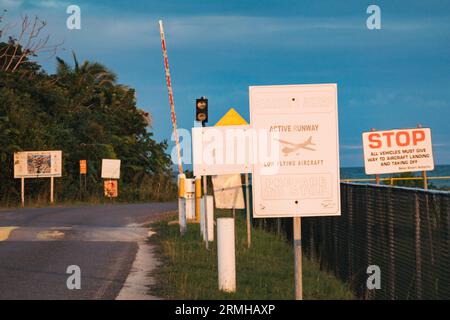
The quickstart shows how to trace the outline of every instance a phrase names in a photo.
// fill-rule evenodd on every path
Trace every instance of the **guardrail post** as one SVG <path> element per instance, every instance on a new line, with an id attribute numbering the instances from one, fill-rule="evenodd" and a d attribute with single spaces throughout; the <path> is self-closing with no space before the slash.
<path id="1" fill-rule="evenodd" d="M 235 250 L 235 222 L 234 218 L 217 218 L 217 236 L 218 270 L 218 275 L 219 289 L 228 292 L 236 292 L 236 273 Z"/>

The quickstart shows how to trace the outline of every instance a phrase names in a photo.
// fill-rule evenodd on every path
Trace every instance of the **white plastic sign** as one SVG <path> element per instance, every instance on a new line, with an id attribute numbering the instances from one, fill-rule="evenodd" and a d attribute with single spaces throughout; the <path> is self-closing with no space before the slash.
<path id="1" fill-rule="evenodd" d="M 14 153 L 14 178 L 35 178 L 58 177 L 62 177 L 62 151 L 27 151 L 25 152 L 20 152 Z"/>
<path id="2" fill-rule="evenodd" d="M 366 132 L 362 134 L 364 151 L 365 171 L 367 175 L 375 174 L 398 173 L 402 172 L 429 171 L 434 169 L 434 164 L 432 148 L 431 130 L 428 128 L 417 128 L 413 129 L 406 129 Z"/>
<path id="3" fill-rule="evenodd" d="M 243 126 L 225 126 L 196 128 L 192 128 L 193 155 L 193 166 L 194 176 L 217 175 L 243 173 L 251 173 L 252 156 L 253 132 L 247 124 Z"/>
<path id="4" fill-rule="evenodd" d="M 103 159 L 102 162 L 102 172 L 101 177 L 104 179 L 120 179 L 120 172 L 121 160 L 111 159 Z"/>
<path id="5" fill-rule="evenodd" d="M 255 161 L 253 173 L 253 199 L 254 217 L 260 218 L 275 217 L 331 216 L 340 214 L 339 138 L 338 131 L 337 84 L 320 84 L 315 85 L 263 86 L 250 87 L 250 122 L 253 128 L 259 132 L 266 132 L 267 138 L 258 140 L 259 157 Z"/>
<path id="6" fill-rule="evenodd" d="M 219 209 L 245 209 L 244 196 L 242 187 L 241 174 L 232 174 L 230 175 L 223 175 L 213 176 L 212 179 L 214 193 L 215 207 Z"/>

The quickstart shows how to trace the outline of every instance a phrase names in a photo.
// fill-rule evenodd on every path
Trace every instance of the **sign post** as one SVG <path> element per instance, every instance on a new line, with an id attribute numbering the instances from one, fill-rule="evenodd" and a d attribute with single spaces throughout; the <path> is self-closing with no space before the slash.
<path id="1" fill-rule="evenodd" d="M 202 196 L 201 193 L 202 186 L 201 185 L 201 177 L 195 177 L 195 219 L 196 223 L 200 223 L 201 205 L 200 201 Z"/>
<path id="2" fill-rule="evenodd" d="M 205 230 L 205 235 L 206 249 L 209 250 L 209 238 L 208 229 L 209 231 L 208 223 L 214 223 L 214 221 L 210 222 L 208 220 L 208 215 L 207 192 L 207 176 L 204 176 L 203 179 L 204 199 L 204 210 L 205 214 L 204 218 Z"/>
<path id="3" fill-rule="evenodd" d="M 302 260 L 301 225 L 301 217 L 294 217 L 293 223 L 294 245 L 295 267 L 295 290 L 296 300 L 303 300 L 302 279 Z"/>
<path id="4" fill-rule="evenodd" d="M 424 169 L 424 171 L 422 171 L 423 182 L 424 190 L 428 190 L 428 182 L 427 173 Z M 420 124 L 418 124 L 417 128 L 422 128 L 422 125 Z"/>
<path id="5" fill-rule="evenodd" d="M 21 177 L 21 204 L 23 208 L 25 205 L 25 178 L 23 177 Z"/>
<path id="6" fill-rule="evenodd" d="M 86 184 L 87 166 L 87 161 L 85 160 L 81 160 L 79 161 L 80 173 L 80 193 L 81 193 L 83 188 L 82 185 L 82 178 L 84 175 L 84 190 L 86 193 Z"/>
<path id="7" fill-rule="evenodd" d="M 424 190 L 428 190 L 428 182 L 427 173 L 428 172 L 424 171 L 422 173 L 423 178 Z"/>
<path id="8" fill-rule="evenodd" d="M 328 216 L 340 216 L 339 143 L 337 101 L 337 84 L 322 84 L 315 85 L 265 86 L 250 87 L 250 115 L 252 128 L 257 131 L 258 139 L 257 145 L 258 149 L 253 171 L 253 207 L 255 218 L 268 218 L 293 217 L 295 269 L 295 297 L 300 300 L 303 298 L 302 287 L 301 217 Z"/>
<path id="9" fill-rule="evenodd" d="M 375 174 L 375 180 L 377 185 L 380 185 L 380 176 L 379 174 Z M 375 128 L 371 128 L 372 133 L 373 132 L 377 130 Z"/>
<path id="10" fill-rule="evenodd" d="M 50 203 L 53 204 L 54 202 L 54 177 L 50 177 Z"/>
<path id="11" fill-rule="evenodd" d="M 250 206 L 250 201 L 249 182 L 249 177 L 248 173 L 245 173 L 246 201 L 246 213 L 247 233 L 247 248 L 250 249 L 251 247 L 251 225 Z"/>

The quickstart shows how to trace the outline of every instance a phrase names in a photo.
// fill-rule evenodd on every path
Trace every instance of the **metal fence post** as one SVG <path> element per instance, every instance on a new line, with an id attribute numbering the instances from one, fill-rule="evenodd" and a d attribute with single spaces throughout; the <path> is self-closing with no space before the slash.
<path id="1" fill-rule="evenodd" d="M 395 287 L 396 282 L 395 259 L 395 213 L 393 212 L 392 199 L 393 201 L 392 193 L 392 189 L 389 189 L 388 199 L 388 203 L 387 222 L 388 226 L 389 260 L 389 280 L 388 284 L 389 288 L 389 295 L 391 300 L 395 300 L 396 296 L 396 285 Z"/>
<path id="2" fill-rule="evenodd" d="M 421 242 L 421 230 L 420 207 L 419 198 L 417 192 L 415 194 L 415 243 L 416 265 L 416 298 L 420 300 L 422 297 L 422 265 Z"/>

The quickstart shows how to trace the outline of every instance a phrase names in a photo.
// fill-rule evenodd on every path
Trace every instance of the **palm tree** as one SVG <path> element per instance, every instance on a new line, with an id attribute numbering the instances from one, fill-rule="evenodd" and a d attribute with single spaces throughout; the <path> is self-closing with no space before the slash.
<path id="1" fill-rule="evenodd" d="M 72 99 L 70 108 L 72 112 L 76 112 L 82 107 L 89 107 L 98 106 L 109 92 L 116 84 L 117 78 L 115 74 L 100 63 L 85 61 L 80 65 L 75 53 L 73 52 L 74 67 L 73 68 L 61 58 L 57 57 L 57 70 L 56 75 L 62 85 L 67 88 L 71 94 Z"/>

